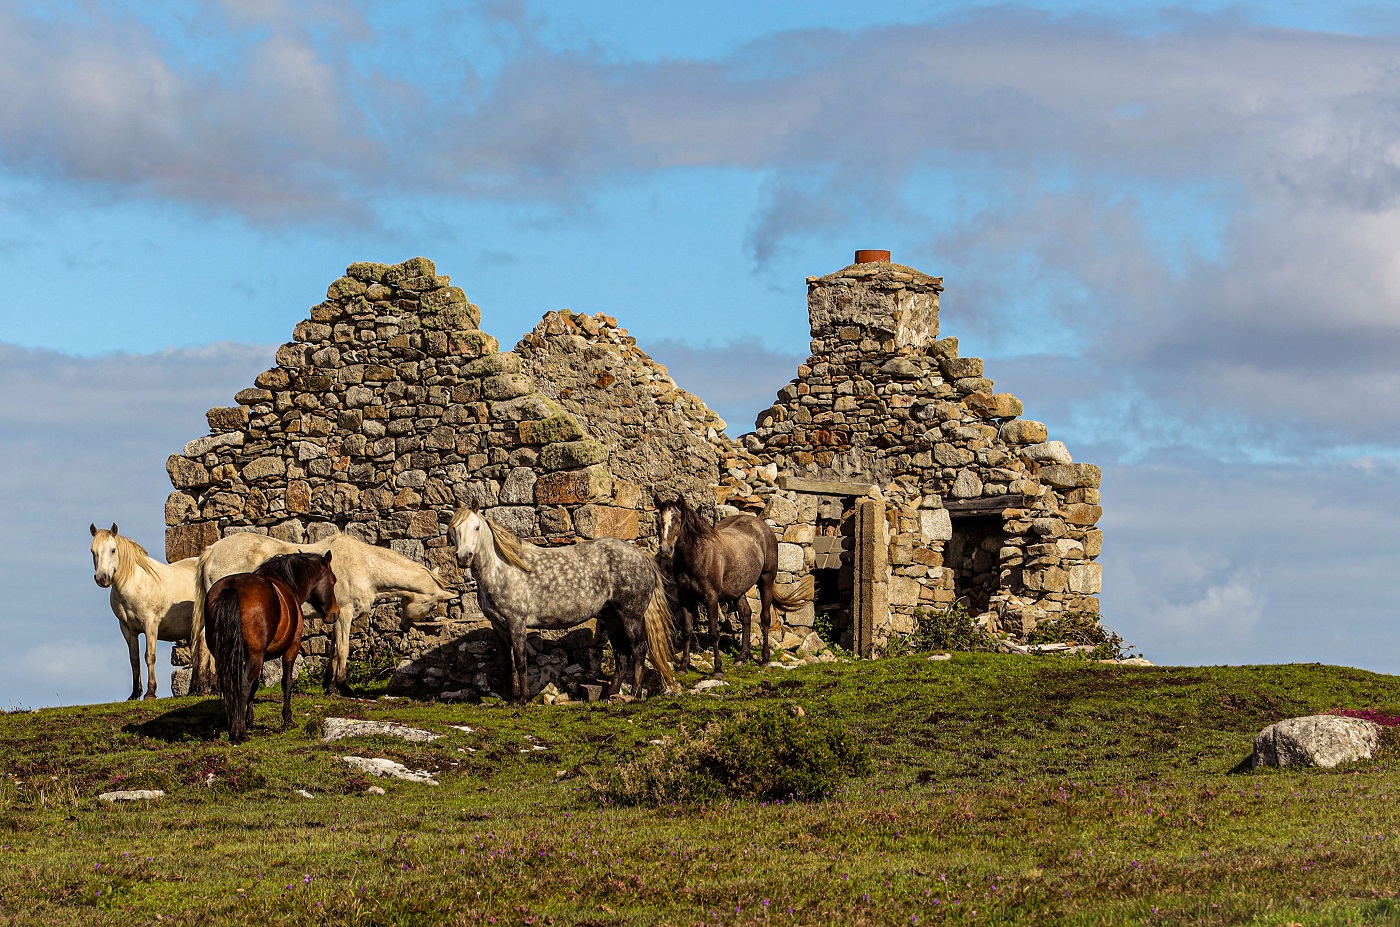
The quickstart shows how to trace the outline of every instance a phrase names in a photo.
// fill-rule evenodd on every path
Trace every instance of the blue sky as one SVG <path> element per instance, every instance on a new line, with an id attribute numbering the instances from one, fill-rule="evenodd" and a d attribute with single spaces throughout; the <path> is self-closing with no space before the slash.
<path id="1" fill-rule="evenodd" d="M 0 704 L 100 701 L 126 692 L 125 648 L 89 567 L 86 524 L 113 522 L 154 550 L 162 549 L 165 456 L 204 431 L 203 410 L 231 402 L 349 262 L 428 256 L 483 308 L 483 326 L 508 344 L 556 307 L 611 313 L 742 434 L 806 355 L 805 276 L 839 269 L 857 247 L 891 248 L 897 259 L 946 278 L 942 324 L 1077 455 L 1105 467 L 1105 613 L 1116 628 L 1162 663 L 1320 661 L 1400 672 L 1395 605 L 1383 582 L 1400 568 L 1400 529 L 1382 501 L 1400 468 L 1400 118 L 1400 17 L 1378 4 L 889 3 L 876 14 L 843 4 L 433 3 L 9 3 L 0 3 L 0 559 L 1 629 L 12 645 L 0 659 Z"/>

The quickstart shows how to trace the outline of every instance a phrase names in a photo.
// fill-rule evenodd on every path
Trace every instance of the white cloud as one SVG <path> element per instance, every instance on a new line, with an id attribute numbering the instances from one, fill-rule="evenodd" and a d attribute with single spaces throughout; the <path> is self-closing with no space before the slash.
<path id="1" fill-rule="evenodd" d="M 23 650 L 11 651 L 0 658 L 0 669 L 7 681 L 0 699 L 3 708 L 29 708 L 68 704 L 84 704 L 125 699 L 131 693 L 132 681 L 125 642 L 120 636 L 114 619 L 106 641 L 70 638 L 60 638 L 36 644 Z M 169 677 L 158 680 L 160 694 L 169 695 Z M 144 662 L 142 668 L 144 685 Z"/>

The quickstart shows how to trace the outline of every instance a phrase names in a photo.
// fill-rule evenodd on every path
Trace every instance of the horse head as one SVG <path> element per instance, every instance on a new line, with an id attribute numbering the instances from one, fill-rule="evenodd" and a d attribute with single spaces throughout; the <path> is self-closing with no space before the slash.
<path id="1" fill-rule="evenodd" d="M 120 561 L 117 541 L 118 531 L 117 525 L 113 523 L 110 529 L 97 529 L 94 524 L 90 524 L 90 531 L 93 538 L 91 549 L 94 565 L 94 581 L 99 587 L 110 588 L 115 581 Z"/>
<path id="2" fill-rule="evenodd" d="M 694 523 L 696 515 L 683 496 L 661 502 L 658 508 L 658 558 L 668 558 L 674 555 L 676 546 L 687 532 L 695 533 Z"/>
<path id="3" fill-rule="evenodd" d="M 257 574 L 277 578 L 288 585 L 302 602 L 310 605 L 328 621 L 332 623 L 339 617 L 340 609 L 335 593 L 336 578 L 330 565 L 332 556 L 330 550 L 321 555 L 301 552 L 277 555 L 266 560 L 253 571 Z"/>
<path id="4" fill-rule="evenodd" d="M 437 576 L 433 574 L 434 581 L 438 583 L 438 588 L 435 592 L 405 594 L 401 600 L 401 611 L 400 632 L 408 632 L 413 624 L 429 617 L 439 605 L 457 599 L 457 593 L 442 586 Z"/>
<path id="5" fill-rule="evenodd" d="M 449 536 L 454 545 L 456 558 L 460 566 L 466 569 L 470 567 L 484 535 L 489 533 L 484 516 L 478 512 L 476 506 L 472 505 L 458 509 L 449 526 Z"/>
<path id="6" fill-rule="evenodd" d="M 305 600 L 322 614 L 327 621 L 333 624 L 339 618 L 340 608 L 335 593 L 336 578 L 331 567 L 332 553 L 328 550 L 319 558 L 309 554 L 308 559 L 319 562 L 319 569 L 313 576 L 310 589 Z"/>

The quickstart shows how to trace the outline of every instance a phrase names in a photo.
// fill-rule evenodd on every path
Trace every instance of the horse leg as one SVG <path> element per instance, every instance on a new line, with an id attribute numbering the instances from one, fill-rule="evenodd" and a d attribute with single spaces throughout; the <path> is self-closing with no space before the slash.
<path id="1" fill-rule="evenodd" d="M 157 696 L 156 663 L 156 657 L 158 634 L 158 619 L 146 622 L 145 633 L 146 642 L 145 653 L 145 661 L 147 669 L 147 685 L 144 698 L 154 700 Z"/>
<path id="2" fill-rule="evenodd" d="M 349 697 L 354 694 L 347 681 L 347 669 L 350 635 L 355 610 L 352 604 L 342 603 L 338 619 L 333 626 L 333 650 L 332 657 L 328 665 L 326 683 L 326 695 L 338 694 Z"/>
<path id="3" fill-rule="evenodd" d="M 774 578 L 761 576 L 758 585 L 760 600 L 760 615 L 761 631 L 763 635 L 762 654 L 763 663 L 766 664 L 771 661 L 772 653 L 772 646 L 770 638 L 773 621 L 773 604 Z"/>
<path id="4" fill-rule="evenodd" d="M 720 651 L 719 618 L 719 606 L 717 594 L 712 592 L 707 594 L 705 606 L 708 618 L 708 624 L 713 652 L 713 675 L 722 675 L 722 659 Z"/>
<path id="5" fill-rule="evenodd" d="M 282 689 L 283 701 L 282 716 L 284 729 L 292 724 L 293 717 L 290 705 L 293 685 L 293 675 L 295 664 L 300 648 L 300 627 L 291 644 L 284 653 L 282 657 Z"/>
<path id="6" fill-rule="evenodd" d="M 631 656 L 632 681 L 634 697 L 641 698 L 646 658 L 649 651 L 649 646 L 642 620 L 640 616 L 627 623 L 626 629 L 628 633 Z M 661 658 L 653 655 L 654 661 Z"/>
<path id="7" fill-rule="evenodd" d="M 511 653 L 513 668 L 513 697 L 516 704 L 524 705 L 529 698 L 528 656 L 526 643 L 529 630 L 523 626 L 523 622 L 519 622 L 520 627 L 512 629 Z"/>
<path id="8" fill-rule="evenodd" d="M 745 593 L 735 600 L 735 609 L 741 624 L 741 651 L 738 659 L 740 663 L 749 661 L 752 657 L 751 640 L 751 629 L 752 609 Z"/>
<path id="9" fill-rule="evenodd" d="M 687 672 L 691 670 L 691 651 L 695 620 L 694 611 L 695 606 L 682 600 L 680 607 L 682 623 L 683 649 L 682 657 L 679 666 L 680 671 Z"/>
<path id="10" fill-rule="evenodd" d="M 261 672 L 265 657 L 261 653 L 261 647 L 249 653 L 249 660 L 246 668 L 245 683 L 247 693 L 246 716 L 245 721 L 247 728 L 251 728 L 254 718 L 254 703 L 256 692 L 261 681 Z M 246 740 L 246 730 L 244 737 Z"/>
<path id="11" fill-rule="evenodd" d="M 138 632 L 131 629 L 124 622 L 119 625 L 127 644 L 133 678 L 132 690 L 127 700 L 135 700 L 141 698 L 141 675 L 139 649 Z"/>
<path id="12" fill-rule="evenodd" d="M 599 621 L 603 626 L 613 651 L 614 661 L 614 671 L 605 691 L 605 695 L 608 699 L 621 693 L 621 686 L 626 674 L 630 650 L 626 636 L 620 626 L 620 622 L 614 618 L 606 619 L 601 615 Z"/>

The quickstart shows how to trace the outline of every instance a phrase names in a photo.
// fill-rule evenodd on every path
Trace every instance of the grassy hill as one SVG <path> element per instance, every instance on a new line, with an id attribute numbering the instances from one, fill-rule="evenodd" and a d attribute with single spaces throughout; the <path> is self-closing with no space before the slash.
<path id="1" fill-rule="evenodd" d="M 716 693 L 627 704 L 507 707 L 297 696 L 295 727 L 279 731 L 278 705 L 265 693 L 249 744 L 234 748 L 221 739 L 222 710 L 215 700 L 188 698 L 0 715 L 0 924 L 935 924 L 1285 924 L 1400 923 L 1400 774 L 1389 738 L 1377 760 L 1338 769 L 1230 774 L 1261 727 L 1280 719 L 1345 707 L 1400 714 L 1400 678 L 1320 665 L 1127 669 L 1068 659 L 959 654 L 946 663 L 918 656 L 781 671 L 739 670 Z M 803 708 L 806 717 L 837 719 L 868 745 L 876 769 L 827 801 L 619 807 L 602 800 L 589 781 L 652 749 L 651 740 L 691 735 L 708 722 L 774 702 Z M 447 735 L 426 745 L 381 738 L 320 742 L 319 725 L 326 716 L 394 720 Z M 439 786 L 365 779 L 339 759 L 348 754 L 385 757 L 437 774 Z M 160 788 L 162 801 L 108 806 L 93 797 L 112 788 Z"/>

